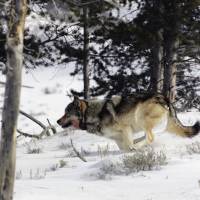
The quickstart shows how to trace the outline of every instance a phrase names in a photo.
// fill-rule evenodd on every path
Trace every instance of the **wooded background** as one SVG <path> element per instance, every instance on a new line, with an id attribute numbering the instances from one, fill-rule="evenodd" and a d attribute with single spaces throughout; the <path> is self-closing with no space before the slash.
<path id="1" fill-rule="evenodd" d="M 145 0 L 137 1 L 133 0 L 125 1 L 108 1 L 104 0 L 84 1 L 63 0 L 41 1 L 29 1 L 28 15 L 35 22 L 46 19 L 46 23 L 40 23 L 39 30 L 34 32 L 30 27 L 26 26 L 24 44 L 24 63 L 27 68 L 34 68 L 42 66 L 57 66 L 61 64 L 72 63 L 75 67 L 74 71 L 71 75 L 83 74 L 84 87 L 83 91 L 71 91 L 75 94 L 85 97 L 103 95 L 110 96 L 114 94 L 126 95 L 131 92 L 160 92 L 169 97 L 172 102 L 176 102 L 176 107 L 183 110 L 193 107 L 199 108 L 199 78 L 196 72 L 200 69 L 199 65 L 200 21 L 199 0 L 189 1 Z M 0 61 L 5 64 L 6 60 L 5 46 L 6 30 L 4 24 L 7 17 L 6 9 L 8 9 L 8 4 L 1 8 L 0 45 Z M 91 79 L 95 81 L 95 86 L 89 85 Z"/>

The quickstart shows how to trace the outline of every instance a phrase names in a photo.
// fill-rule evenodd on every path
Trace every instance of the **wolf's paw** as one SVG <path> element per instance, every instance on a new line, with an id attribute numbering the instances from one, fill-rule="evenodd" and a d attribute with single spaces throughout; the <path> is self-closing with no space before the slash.
<path id="1" fill-rule="evenodd" d="M 132 152 L 136 151 L 138 149 L 134 146 L 129 146 L 129 150 Z"/>

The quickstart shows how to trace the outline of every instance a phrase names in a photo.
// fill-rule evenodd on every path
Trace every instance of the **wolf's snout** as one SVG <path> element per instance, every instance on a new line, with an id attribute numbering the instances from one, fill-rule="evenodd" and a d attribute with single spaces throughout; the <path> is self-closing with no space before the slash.
<path id="1" fill-rule="evenodd" d="M 58 126 L 59 124 L 60 126 L 61 121 L 59 118 L 57 121 Z"/>
<path id="2" fill-rule="evenodd" d="M 65 114 L 64 116 L 57 120 L 57 124 L 61 126 L 62 126 L 65 120 Z"/>

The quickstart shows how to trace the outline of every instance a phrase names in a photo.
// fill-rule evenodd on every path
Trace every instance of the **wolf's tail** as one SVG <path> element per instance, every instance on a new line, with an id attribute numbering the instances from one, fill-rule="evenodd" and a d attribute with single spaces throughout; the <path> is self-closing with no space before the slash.
<path id="1" fill-rule="evenodd" d="M 200 132 L 200 122 L 196 122 L 193 126 L 185 126 L 181 123 L 177 117 L 175 110 L 171 104 L 169 107 L 170 109 L 170 113 L 168 119 L 167 129 L 166 130 L 172 133 L 174 133 L 183 137 L 192 137 L 196 135 Z"/>

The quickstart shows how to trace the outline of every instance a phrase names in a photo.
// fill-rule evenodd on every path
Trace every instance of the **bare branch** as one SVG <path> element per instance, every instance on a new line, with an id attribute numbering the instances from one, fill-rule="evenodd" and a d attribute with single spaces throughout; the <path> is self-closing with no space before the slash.
<path id="1" fill-rule="evenodd" d="M 70 139 L 71 145 L 74 151 L 78 158 L 79 157 L 83 162 L 87 162 L 87 161 L 75 147 L 74 147 L 72 139 Z"/>
<path id="2" fill-rule="evenodd" d="M 28 114 L 21 110 L 19 111 L 20 113 L 21 114 L 25 116 L 36 123 L 41 127 L 44 129 L 47 127 L 43 124 L 43 123 L 36 119 L 32 116 Z"/>
<path id="3" fill-rule="evenodd" d="M 55 127 L 51 124 L 49 119 L 47 117 L 47 121 L 49 125 L 49 127 L 48 128 L 52 130 L 53 134 L 56 134 L 57 132 Z"/>
<path id="4" fill-rule="evenodd" d="M 22 87 L 30 89 L 33 89 L 34 87 L 26 85 L 22 85 Z M 1 81 L 0 82 L 1 85 L 5 85 L 5 82 Z"/>
<path id="5" fill-rule="evenodd" d="M 43 123 L 36 119 L 32 116 L 21 110 L 19 111 L 20 113 L 21 114 L 28 118 L 40 126 L 43 130 L 39 135 L 35 135 L 35 136 L 31 134 L 25 133 L 19 130 L 17 130 L 18 132 L 19 133 L 24 136 L 27 137 L 34 137 L 38 139 L 42 138 L 42 136 L 47 135 L 45 136 L 49 136 L 51 135 L 49 131 L 50 130 L 52 130 L 53 134 L 56 134 L 57 133 L 56 128 L 52 125 L 48 119 L 47 119 L 49 126 L 44 125 Z M 0 108 L 1 111 L 3 109 L 1 108 Z"/>

